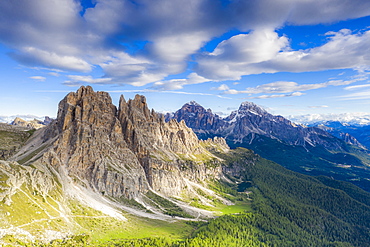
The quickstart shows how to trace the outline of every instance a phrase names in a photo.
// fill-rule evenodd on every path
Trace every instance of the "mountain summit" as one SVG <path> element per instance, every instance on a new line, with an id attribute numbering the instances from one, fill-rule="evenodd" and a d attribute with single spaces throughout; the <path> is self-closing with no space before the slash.
<path id="1" fill-rule="evenodd" d="M 213 113 L 211 109 L 207 110 L 199 104 L 192 100 L 191 102 L 184 104 L 182 108 L 177 111 L 173 114 L 166 114 L 165 118 L 167 122 L 173 119 L 180 121 L 182 120 L 185 121 L 186 125 L 191 128 L 197 133 L 206 133 L 214 131 L 223 128 L 225 124 L 224 120 L 216 114 Z"/>
<path id="2" fill-rule="evenodd" d="M 242 102 L 238 110 L 238 112 L 248 112 L 256 114 L 263 114 L 267 113 L 267 111 L 261 107 L 252 102 L 244 101 L 246 102 Z"/>
<path id="3" fill-rule="evenodd" d="M 281 116 L 274 116 L 261 107 L 251 102 L 242 102 L 238 110 L 234 111 L 226 118 L 222 118 L 215 114 L 209 109 L 207 110 L 198 104 L 186 104 L 172 115 L 167 115 L 167 121 L 172 118 L 178 121 L 184 120 L 188 126 L 194 130 L 200 137 L 207 138 L 210 136 L 222 136 L 233 142 L 247 142 L 251 143 L 258 140 L 257 135 L 266 137 L 277 140 L 289 145 L 296 145 L 306 147 L 324 146 L 326 148 L 334 150 L 341 149 L 342 143 L 336 138 L 330 134 L 318 128 L 307 128 L 296 124 Z"/>

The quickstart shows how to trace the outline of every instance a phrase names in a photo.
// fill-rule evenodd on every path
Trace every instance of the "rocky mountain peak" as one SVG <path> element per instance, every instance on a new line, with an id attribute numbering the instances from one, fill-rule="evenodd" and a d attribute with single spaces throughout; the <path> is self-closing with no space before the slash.
<path id="1" fill-rule="evenodd" d="M 28 163 L 41 157 L 42 163 L 50 165 L 68 177 L 75 179 L 78 183 L 99 193 L 114 197 L 138 198 L 149 190 L 157 191 L 169 196 L 179 196 L 188 187 L 187 180 L 202 180 L 211 173 L 213 177 L 217 177 L 221 172 L 218 159 L 205 149 L 205 144 L 200 142 L 192 130 L 186 126 L 184 121 L 173 120 L 165 123 L 163 115 L 149 110 L 145 96 L 139 95 L 127 101 L 121 95 L 118 109 L 112 104 L 112 100 L 107 92 L 95 92 L 90 86 L 78 88 L 77 92 L 69 93 L 59 104 L 57 119 L 42 131 L 20 151 L 17 160 L 21 160 L 37 152 L 37 157 L 29 159 Z M 205 167 L 205 161 L 217 163 L 209 172 Z M 226 146 L 218 140 L 211 146 Z M 39 146 L 44 146 L 43 152 L 35 149 Z M 203 156 L 201 160 L 196 160 L 199 155 Z M 194 166 L 202 166 L 200 170 Z"/>
<path id="2" fill-rule="evenodd" d="M 187 103 L 188 105 L 201 106 L 200 104 L 199 104 L 195 101 L 189 101 L 191 102 Z"/>
<path id="3" fill-rule="evenodd" d="M 207 110 L 202 106 L 194 101 L 190 101 L 192 102 L 187 103 L 182 106 L 181 110 L 188 113 L 201 112 L 206 112 Z M 192 115 L 191 113 L 190 115 Z"/>
<path id="4" fill-rule="evenodd" d="M 61 132 L 73 126 L 79 127 L 75 124 L 80 123 L 84 125 L 88 125 L 97 127 L 108 126 L 115 122 L 114 119 L 117 111 L 116 107 L 112 104 L 112 100 L 108 93 L 104 92 L 94 92 L 91 86 L 84 87 L 83 86 L 78 89 L 76 93 L 72 92 L 67 95 L 59 104 L 57 118 L 58 127 L 60 132 Z"/>
<path id="5" fill-rule="evenodd" d="M 194 101 L 185 104 L 177 111 L 173 114 L 166 114 L 165 118 L 167 122 L 171 119 L 175 119 L 179 122 L 184 119 L 186 125 L 196 131 L 201 130 L 205 131 L 214 129 L 222 127 L 225 123 L 222 118 L 212 112 L 211 109 L 206 109 L 202 106 Z"/>
<path id="6" fill-rule="evenodd" d="M 238 111 L 239 113 L 248 112 L 255 114 L 261 114 L 259 115 L 269 114 L 266 110 L 256 104 L 252 102 L 250 102 L 246 101 L 240 104 Z"/>
<path id="7" fill-rule="evenodd" d="M 132 122 L 145 121 L 150 120 L 151 116 L 151 113 L 147 105 L 145 96 L 139 95 L 135 95 L 135 99 L 129 99 L 126 103 L 126 101 L 123 96 L 121 96 L 119 104 L 119 117 L 122 121 L 124 115 L 129 118 Z"/>
<path id="8" fill-rule="evenodd" d="M 42 121 L 35 119 L 28 121 L 25 120 L 19 117 L 16 117 L 11 123 L 11 125 L 17 126 L 24 127 L 28 129 L 37 129 L 45 127 L 46 123 Z"/>

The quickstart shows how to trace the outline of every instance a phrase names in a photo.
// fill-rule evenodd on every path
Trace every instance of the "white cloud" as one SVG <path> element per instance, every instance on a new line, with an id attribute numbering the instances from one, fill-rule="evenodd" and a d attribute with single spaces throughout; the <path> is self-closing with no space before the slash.
<path id="1" fill-rule="evenodd" d="M 32 76 L 28 78 L 39 81 L 43 81 L 42 82 L 46 80 L 46 78 L 42 76 Z"/>
<path id="2" fill-rule="evenodd" d="M 330 106 L 324 105 L 321 105 L 317 106 L 308 106 L 308 108 L 327 108 Z"/>
<path id="3" fill-rule="evenodd" d="M 224 91 L 229 90 L 229 87 L 225 84 L 223 84 L 218 87 L 214 87 L 210 89 L 212 90 Z"/>
<path id="4" fill-rule="evenodd" d="M 266 84 L 259 85 L 255 87 L 250 87 L 243 90 L 227 89 L 222 93 L 229 94 L 256 94 L 265 93 L 269 94 L 276 93 L 288 93 L 298 91 L 304 91 L 311 90 L 328 87 L 329 86 L 339 86 L 348 85 L 360 81 L 366 80 L 369 78 L 365 76 L 355 76 L 352 80 L 331 80 L 323 83 L 309 84 L 298 84 L 297 82 L 287 81 L 279 81 Z M 345 89 L 356 87 L 359 86 L 354 86 L 352 87 L 346 87 Z"/>
<path id="5" fill-rule="evenodd" d="M 241 93 L 246 94 L 250 94 L 269 93 L 267 94 L 276 93 L 287 93 L 297 91 L 306 91 L 308 90 L 321 88 L 325 86 L 325 84 L 324 83 L 318 84 L 305 84 L 299 85 L 299 84 L 295 82 L 283 81 L 277 81 L 279 82 L 275 82 L 261 85 L 253 88 L 251 87 L 241 91 L 234 90 L 230 90 L 225 92 L 227 94 L 239 94 Z"/>
<path id="6" fill-rule="evenodd" d="M 268 95 L 264 95 L 252 97 L 247 97 L 250 99 L 260 99 L 275 98 L 292 97 L 297 96 L 301 96 L 305 94 L 305 93 L 298 92 L 294 92 L 290 94 L 280 94 Z"/>
<path id="7" fill-rule="evenodd" d="M 208 81 L 210 81 L 209 80 L 196 74 L 197 73 L 192 73 L 190 74 L 189 74 L 187 79 L 174 79 L 165 81 L 161 81 L 154 83 L 153 88 L 159 90 L 175 90 L 182 89 L 185 85 L 189 85 L 198 84 Z"/>
<path id="8" fill-rule="evenodd" d="M 68 78 L 71 80 L 65 81 L 65 84 L 70 85 L 80 85 L 81 83 L 96 84 L 111 84 L 112 78 L 94 78 L 91 76 L 70 75 L 69 75 L 68 74 Z"/>
<path id="9" fill-rule="evenodd" d="M 22 49 L 22 53 L 12 53 L 11 56 L 16 60 L 24 64 L 31 66 L 35 66 L 42 65 L 49 68 L 55 68 L 65 70 L 84 72 L 88 72 L 91 71 L 91 65 L 84 60 L 74 56 L 70 56 L 60 55 L 56 53 L 43 50 L 33 47 L 26 47 Z"/>
<path id="10" fill-rule="evenodd" d="M 289 48 L 287 38 L 283 36 L 278 38 L 277 33 L 272 30 L 259 30 L 247 35 L 238 35 L 220 43 L 212 53 L 201 56 L 198 61 L 197 73 L 207 78 L 218 80 L 232 80 L 239 79 L 244 75 L 265 73 L 319 71 L 333 69 L 343 69 L 347 68 L 354 69 L 363 68 L 368 69 L 370 66 L 370 31 L 352 34 L 347 28 L 340 31 L 328 33 L 330 36 L 327 43 L 321 46 L 310 49 L 293 51 Z"/>
<path id="11" fill-rule="evenodd" d="M 176 34 L 169 36 L 157 37 L 153 43 L 148 46 L 149 50 L 152 54 L 150 55 L 157 57 L 161 60 L 167 63 L 185 63 L 189 55 L 196 53 L 204 44 L 210 37 L 206 33 L 200 32 L 191 32 L 193 33 Z"/>
<path id="12" fill-rule="evenodd" d="M 216 80 L 239 80 L 242 75 L 257 73 L 250 65 L 259 63 L 270 60 L 277 56 L 278 53 L 287 47 L 288 43 L 288 39 L 285 37 L 279 37 L 276 32 L 269 29 L 264 29 L 262 30 L 256 30 L 249 34 L 240 34 L 232 37 L 228 40 L 221 42 L 212 53 L 202 55 L 198 59 L 198 66 L 195 70 L 202 76 Z"/>
<path id="13" fill-rule="evenodd" d="M 291 96 L 302 96 L 295 93 L 299 91 L 299 92 L 311 90 L 328 87 L 329 86 L 339 86 L 348 85 L 356 82 L 363 81 L 368 79 L 367 75 L 360 73 L 349 80 L 332 80 L 325 82 L 321 83 L 305 84 L 298 84 L 297 82 L 289 81 L 278 81 L 270 83 L 259 85 L 255 87 L 249 87 L 244 90 L 240 90 L 225 88 L 223 94 L 247 94 L 251 95 L 256 94 L 274 94 L 276 95 L 263 95 L 250 98 L 262 99 L 271 98 L 275 98 Z M 367 87 L 366 85 L 346 87 L 344 89 L 348 90 Z M 292 94 L 281 95 L 285 93 L 290 93 Z M 276 93 L 281 93 L 277 95 Z"/>
<path id="14" fill-rule="evenodd" d="M 355 90 L 362 89 L 370 87 L 370 84 L 364 84 L 362 85 L 358 85 L 345 87 L 344 89 L 347 90 Z"/>

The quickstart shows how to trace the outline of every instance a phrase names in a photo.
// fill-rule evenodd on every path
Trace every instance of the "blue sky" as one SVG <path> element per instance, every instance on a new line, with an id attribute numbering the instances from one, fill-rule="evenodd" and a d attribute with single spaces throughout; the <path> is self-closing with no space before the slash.
<path id="1" fill-rule="evenodd" d="M 138 93 L 146 96 L 150 107 L 161 112 L 175 111 L 185 103 L 193 100 L 223 116 L 235 109 L 244 101 L 253 101 L 273 113 L 285 116 L 292 115 L 364 112 L 370 112 L 370 0 L 325 0 L 186 0 L 86 0 L 82 1 L 70 0 L 14 0 L 0 2 L 0 116 L 23 114 L 56 116 L 58 102 L 70 91 L 76 91 L 80 85 L 91 85 L 96 91 L 109 91 L 116 106 L 121 93 L 128 99 Z"/>

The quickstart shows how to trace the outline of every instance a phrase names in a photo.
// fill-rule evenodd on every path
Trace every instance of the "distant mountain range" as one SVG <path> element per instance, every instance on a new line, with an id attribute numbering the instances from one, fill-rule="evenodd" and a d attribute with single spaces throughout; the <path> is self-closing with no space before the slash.
<path id="1" fill-rule="evenodd" d="M 184 120 L 188 126 L 194 130 L 200 137 L 205 136 L 216 135 L 221 136 L 236 143 L 247 142 L 252 144 L 255 140 L 256 136 L 264 136 L 281 142 L 290 145 L 294 145 L 306 147 L 324 146 L 325 148 L 337 150 L 342 148 L 343 143 L 327 132 L 315 127 L 306 127 L 296 124 L 281 116 L 275 116 L 269 113 L 261 107 L 251 102 L 243 102 L 240 106 L 238 110 L 234 111 L 226 118 L 222 118 L 215 114 L 209 109 L 207 110 L 197 103 L 193 101 L 186 104 L 180 109 L 173 114 L 166 114 L 167 121 L 172 118 L 178 121 Z"/>
<path id="2" fill-rule="evenodd" d="M 20 118 L 26 121 L 31 121 L 35 119 L 36 119 L 40 120 L 45 118 L 46 117 L 42 117 L 33 115 L 14 115 L 10 116 L 0 116 L 0 123 L 7 123 L 9 124 L 15 120 L 13 119 Z"/>
<path id="3" fill-rule="evenodd" d="M 194 101 L 186 104 L 180 109 L 173 113 L 166 115 L 166 120 L 175 119 L 178 121 L 184 120 L 187 125 L 192 128 L 199 138 L 205 139 L 216 136 L 224 137 L 230 147 L 243 147 L 251 149 L 265 158 L 276 162 L 292 170 L 313 175 L 325 175 L 339 179 L 349 181 L 370 191 L 370 183 L 367 179 L 370 175 L 370 157 L 366 148 L 366 144 L 363 144 L 349 133 L 337 134 L 325 128 L 319 126 L 307 127 L 303 125 L 297 124 L 281 116 L 275 116 L 269 113 L 261 107 L 251 102 L 243 102 L 240 106 L 238 110 L 232 112 L 228 117 L 222 118 L 215 114 L 209 109 L 207 110 Z"/>
<path id="4" fill-rule="evenodd" d="M 45 126 L 49 124 L 53 119 L 47 116 L 42 117 L 38 117 L 33 115 L 16 115 L 14 116 L 0 116 L 0 123 L 5 123 L 31 129 L 37 129 Z"/>
<path id="5" fill-rule="evenodd" d="M 361 145 L 365 148 L 366 148 L 370 150 L 370 125 L 352 125 L 348 123 L 344 123 L 337 121 L 321 121 L 323 122 L 313 124 L 310 126 L 314 126 L 322 129 L 344 140 L 349 143 L 356 145 L 362 144 Z"/>
<path id="6" fill-rule="evenodd" d="M 325 122 L 339 122 L 345 125 L 347 124 L 350 125 L 359 126 L 370 125 L 370 114 L 368 113 L 343 113 L 341 114 L 311 114 L 295 116 L 288 116 L 289 119 L 294 122 L 311 126 L 318 125 Z"/>

